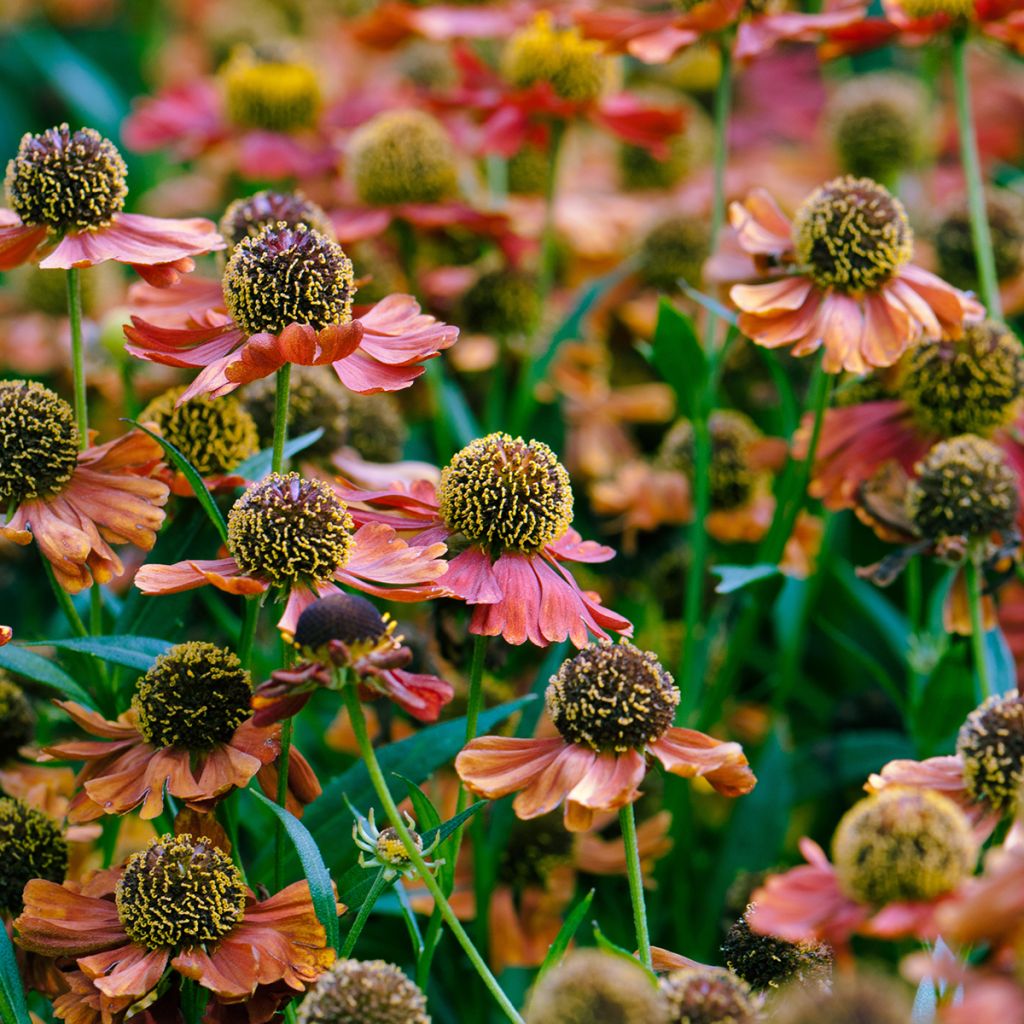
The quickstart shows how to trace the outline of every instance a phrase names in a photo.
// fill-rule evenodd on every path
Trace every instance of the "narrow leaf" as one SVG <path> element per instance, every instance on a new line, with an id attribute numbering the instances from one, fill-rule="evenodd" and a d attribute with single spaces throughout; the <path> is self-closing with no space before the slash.
<path id="1" fill-rule="evenodd" d="M 758 564 L 751 566 L 723 565 L 714 566 L 711 570 L 712 574 L 720 577 L 720 582 L 715 588 L 715 592 L 719 594 L 730 594 L 758 581 L 769 578 L 778 574 L 779 570 L 778 566 L 770 564 Z"/>
<path id="2" fill-rule="evenodd" d="M 398 773 L 393 773 L 406 784 L 409 797 L 412 803 L 418 831 L 422 833 L 428 829 L 435 830 L 441 825 L 442 819 L 434 806 L 427 796 L 423 793 L 418 784 Z"/>
<path id="3" fill-rule="evenodd" d="M 61 668 L 43 656 L 30 651 L 19 645 L 12 644 L 0 648 L 0 667 L 24 678 L 56 691 L 62 695 L 91 708 L 95 707 L 95 701 L 88 692 Z"/>
<path id="4" fill-rule="evenodd" d="M 126 636 L 104 636 L 31 642 L 28 646 L 51 646 L 61 650 L 68 650 L 88 654 L 108 662 L 145 672 L 151 667 L 158 656 L 167 652 L 172 646 L 171 642 L 156 638 L 125 635 Z"/>
<path id="5" fill-rule="evenodd" d="M 543 977 L 547 971 L 556 965 L 561 959 L 590 908 L 596 890 L 591 889 L 579 902 L 565 920 L 539 969 L 537 980 Z"/>
<path id="6" fill-rule="evenodd" d="M 707 363 L 705 354 L 699 341 L 691 318 L 662 296 L 659 302 L 657 323 L 651 347 L 651 362 L 676 394 L 680 411 L 691 417 L 697 414 L 700 397 L 705 387 L 707 375 Z"/>
<path id="7" fill-rule="evenodd" d="M 12 1016 L 9 1024 L 30 1024 L 31 1020 L 27 1008 L 23 986 L 17 966 L 13 947 L 6 928 L 0 927 L 0 989 L 3 993 L 6 1006 Z"/>
<path id="8" fill-rule="evenodd" d="M 318 918 L 325 929 L 327 944 L 336 950 L 340 949 L 338 917 L 331 878 L 317 845 L 309 831 L 295 816 L 253 788 L 247 791 L 272 811 L 283 824 L 296 850 L 309 886 L 313 904 Z"/>
<path id="9" fill-rule="evenodd" d="M 596 921 L 592 925 L 596 945 L 604 951 L 627 961 L 640 968 L 646 973 L 653 984 L 657 985 L 657 978 L 653 971 L 646 967 L 635 954 L 611 941 L 602 931 Z"/>
<path id="10" fill-rule="evenodd" d="M 245 477 L 247 480 L 258 481 L 271 473 L 273 457 L 273 448 L 267 448 L 251 456 L 238 465 L 233 472 L 237 475 Z M 317 428 L 309 432 L 286 440 L 283 451 L 286 460 L 312 446 L 323 434 L 323 428 Z"/>

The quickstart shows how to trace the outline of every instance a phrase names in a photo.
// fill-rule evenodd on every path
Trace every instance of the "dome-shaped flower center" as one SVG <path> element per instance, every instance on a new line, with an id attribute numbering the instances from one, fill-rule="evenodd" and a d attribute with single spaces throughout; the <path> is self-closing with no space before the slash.
<path id="1" fill-rule="evenodd" d="M 415 110 L 397 110 L 380 114 L 359 129 L 352 137 L 348 158 L 356 192 L 361 202 L 374 207 L 403 203 L 433 203 L 450 197 L 458 190 L 454 148 L 443 126 L 428 114 Z"/>
<path id="2" fill-rule="evenodd" d="M 349 959 L 336 961 L 318 980 L 315 987 L 298 1007 L 298 1024 L 430 1024 L 425 995 L 397 966 L 381 960 L 367 961 Z"/>
<path id="3" fill-rule="evenodd" d="M 231 122 L 242 129 L 256 129 L 275 132 L 292 132 L 311 127 L 315 124 L 321 103 L 319 79 L 314 69 L 303 63 L 286 59 L 281 55 L 257 53 L 247 47 L 237 48 L 220 72 L 225 90 L 227 115 Z"/>
<path id="4" fill-rule="evenodd" d="M 32 879 L 40 878 L 59 883 L 64 881 L 68 860 L 67 844 L 56 822 L 18 799 L 2 797 L 0 801 L 0 914 L 18 915 L 23 907 L 22 896 L 25 885 Z"/>
<path id="5" fill-rule="evenodd" d="M 659 738 L 672 724 L 679 697 L 674 681 L 653 653 L 642 651 L 627 642 L 600 641 L 588 645 L 562 664 L 546 690 L 546 708 L 556 727 L 567 742 L 586 745 L 599 752 L 612 751 L 642 750 L 646 744 Z"/>
<path id="6" fill-rule="evenodd" d="M 1024 698 L 1013 692 L 1003 696 L 992 696 L 968 715 L 958 735 L 957 752 L 963 761 L 965 782 L 968 792 L 974 800 L 986 802 L 995 810 L 1002 813 L 1011 813 L 1017 807 L 1021 785 L 1024 780 Z"/>
<path id="7" fill-rule="evenodd" d="M 544 13 L 537 16 L 532 24 L 518 31 L 510 38 L 502 57 L 502 71 L 509 83 L 517 88 L 527 88 L 539 83 L 548 83 L 557 97 L 574 102 L 587 102 L 596 99 L 605 88 L 610 64 L 599 43 L 583 39 L 576 28 L 559 29 L 554 26 L 550 14 Z"/>
<path id="8" fill-rule="evenodd" d="M 237 324 L 249 335 L 264 333 L 276 334 L 292 323 L 307 324 L 319 331 L 329 325 L 351 322 L 351 307 L 354 290 L 352 264 L 339 245 L 319 232 L 303 225 L 293 229 L 280 223 L 263 229 L 258 235 L 242 239 L 234 249 L 223 274 L 223 294 L 228 309 Z"/>
<path id="9" fill-rule="evenodd" d="M 748 985 L 731 971 L 720 968 L 701 966 L 676 970 L 660 980 L 660 990 L 669 1008 L 668 1020 L 673 1024 L 755 1024 L 760 1020 L 759 1009 Z"/>
<path id="10" fill-rule="evenodd" d="M 231 739 L 237 728 L 249 717 L 252 692 L 252 680 L 235 654 L 208 642 L 191 641 L 174 646 L 155 663 L 138 681 L 131 704 L 137 716 L 139 730 L 148 743 L 158 747 L 178 747 L 197 752 L 208 750 Z"/>
<path id="11" fill-rule="evenodd" d="M 0 669 L 0 762 L 14 756 L 20 747 L 31 741 L 34 735 L 35 716 L 23 690 L 6 671 Z"/>
<path id="12" fill-rule="evenodd" d="M 928 18 L 937 15 L 943 15 L 956 19 L 970 19 L 974 17 L 976 0 L 900 0 L 899 6 L 912 19 Z"/>
<path id="13" fill-rule="evenodd" d="M 68 303 L 67 284 L 65 275 L 31 265 L 26 265 L 10 273 L 11 283 L 19 285 L 19 298 L 27 309 L 61 319 L 66 318 L 68 313 Z M 96 274 L 82 274 L 79 279 L 82 298 L 83 311 L 87 316 L 94 307 L 96 298 Z"/>
<path id="14" fill-rule="evenodd" d="M 329 238 L 333 237 L 333 229 L 329 218 L 321 207 L 298 192 L 280 192 L 265 190 L 234 200 L 227 208 L 220 222 L 219 230 L 231 248 L 246 237 L 255 237 L 265 228 L 282 224 L 293 229 L 303 224 L 314 229 Z"/>
<path id="15" fill-rule="evenodd" d="M 758 476 L 750 461 L 750 449 L 763 435 L 748 417 L 731 409 L 714 411 L 709 420 L 709 430 L 711 437 L 712 457 L 709 476 L 711 504 L 714 509 L 727 511 L 747 503 Z M 686 420 L 681 420 L 674 425 L 663 439 L 658 460 L 667 467 L 680 471 L 692 480 L 694 472 L 694 434 L 692 424 Z"/>
<path id="16" fill-rule="evenodd" d="M 991 191 L 986 197 L 986 211 L 997 278 L 1001 283 L 1017 276 L 1024 267 L 1024 200 L 1018 194 L 1005 191 Z M 966 289 L 978 288 L 979 278 L 968 207 L 964 203 L 945 216 L 936 229 L 934 242 L 939 275 L 954 286 Z"/>
<path id="17" fill-rule="evenodd" d="M 116 905 L 122 926 L 132 941 L 149 949 L 173 949 L 216 942 L 225 936 L 242 920 L 245 904 L 245 887 L 239 871 L 227 855 L 204 838 L 185 833 L 154 838 L 146 850 L 135 853 L 129 858 L 115 892 Z"/>
<path id="18" fill-rule="evenodd" d="M 710 252 L 710 236 L 706 221 L 694 216 L 676 215 L 657 224 L 644 238 L 639 254 L 639 269 L 644 280 L 652 286 L 664 290 L 678 290 L 680 280 L 696 284 L 700 283 L 703 264 Z"/>
<path id="19" fill-rule="evenodd" d="M 23 136 L 16 156 L 8 162 L 5 185 L 8 206 L 27 224 L 44 225 L 59 233 L 104 227 L 122 210 L 127 193 L 125 164 L 116 147 L 93 129 L 83 128 L 72 133 L 66 123 L 37 135 L 28 133 Z"/>
<path id="20" fill-rule="evenodd" d="M 561 536 L 572 523 L 573 500 L 569 476 L 551 449 L 545 443 L 514 438 L 507 434 L 495 433 L 474 441 L 455 455 L 442 473 L 438 491 L 441 516 L 452 530 L 463 534 L 470 540 L 497 550 L 528 552 L 536 551 Z"/>
<path id="21" fill-rule="evenodd" d="M 765 935 L 752 930 L 744 913 L 729 930 L 721 947 L 725 965 L 755 991 L 774 989 L 789 983 L 826 987 L 830 978 L 833 960 L 832 948 L 823 943 L 803 942 L 789 942 L 772 935 Z"/>
<path id="22" fill-rule="evenodd" d="M 272 584 L 288 586 L 300 581 L 325 582 L 348 561 L 352 548 L 353 520 L 328 484 L 318 480 L 304 480 L 295 473 L 284 475 L 275 473 L 249 487 L 235 503 L 228 515 L 228 547 L 244 573 L 269 580 Z"/>
<path id="23" fill-rule="evenodd" d="M 966 817 L 951 800 L 931 791 L 892 787 L 859 801 L 841 820 L 833 839 L 833 857 L 841 888 L 852 899 L 874 906 L 895 902 L 921 902 L 930 900 L 949 892 L 973 870 L 977 855 L 977 847 Z"/>
<path id="24" fill-rule="evenodd" d="M 1024 387 L 1024 346 L 1006 327 L 993 321 L 965 324 L 963 338 L 917 345 L 902 360 L 900 395 L 912 408 L 919 423 L 926 429 L 947 437 L 960 434 L 986 435 L 1010 422 L 1016 414 Z"/>
<path id="25" fill-rule="evenodd" d="M 869 178 L 840 177 L 816 189 L 801 205 L 794 220 L 793 232 L 797 259 L 820 288 L 832 288 L 845 293 L 857 293 L 879 289 L 911 259 L 913 252 L 913 235 L 902 204 L 883 187 Z"/>
<path id="26" fill-rule="evenodd" d="M 838 972 L 834 979 L 830 991 L 824 991 L 819 987 L 790 986 L 773 1001 L 772 1024 L 904 1024 L 913 1017 L 910 996 L 898 982 L 889 976 L 861 970 L 857 972 Z"/>
<path id="27" fill-rule="evenodd" d="M 353 449 L 367 461 L 392 462 L 401 459 L 408 434 L 408 427 L 399 404 L 393 395 L 385 393 L 362 395 L 350 391 L 347 413 L 348 421 L 344 439 L 345 446 Z"/>
<path id="28" fill-rule="evenodd" d="M 461 323 L 467 331 L 478 332 L 502 338 L 527 333 L 536 323 L 540 314 L 539 294 L 535 275 L 513 268 L 502 268 L 481 275 L 463 297 L 463 319 Z"/>
<path id="29" fill-rule="evenodd" d="M 410 858 L 404 843 L 396 830 L 393 826 L 388 826 L 380 830 L 375 843 L 376 856 L 382 863 L 400 868 L 407 866 L 410 862 Z M 417 832 L 409 830 L 417 851 L 422 852 L 423 846 L 422 840 Z"/>
<path id="30" fill-rule="evenodd" d="M 561 813 L 556 811 L 536 818 L 525 820 L 514 818 L 511 825 L 510 833 L 500 852 L 497 873 L 498 880 L 517 889 L 528 887 L 543 887 L 552 869 L 559 865 L 568 863 L 571 857 L 574 842 L 573 835 L 565 829 Z"/>
<path id="31" fill-rule="evenodd" d="M 170 389 L 151 401 L 140 415 L 141 422 L 155 422 L 162 436 L 180 451 L 202 476 L 229 473 L 244 460 L 259 451 L 259 439 L 255 422 L 234 395 L 213 399 L 206 395 L 200 395 L 179 406 L 175 404 L 186 388 L 182 386 Z"/>
<path id="32" fill-rule="evenodd" d="M 389 633 L 393 628 L 370 601 L 363 597 L 342 592 L 335 592 L 313 601 L 299 616 L 294 636 L 296 646 L 317 650 L 334 640 L 350 645 L 365 643 L 373 644 Z"/>
<path id="33" fill-rule="evenodd" d="M 917 475 L 907 490 L 907 513 L 923 537 L 933 539 L 952 537 L 982 538 L 994 532 L 1013 529 L 1019 508 L 1018 479 L 997 445 L 973 435 L 963 435 L 936 444 L 914 468 Z"/>
<path id="34" fill-rule="evenodd" d="M 12 501 L 16 504 L 59 491 L 68 483 L 76 466 L 79 449 L 79 434 L 71 406 L 52 391 L 37 382 L 13 380 L 0 382 L 0 508 L 6 509 Z"/>

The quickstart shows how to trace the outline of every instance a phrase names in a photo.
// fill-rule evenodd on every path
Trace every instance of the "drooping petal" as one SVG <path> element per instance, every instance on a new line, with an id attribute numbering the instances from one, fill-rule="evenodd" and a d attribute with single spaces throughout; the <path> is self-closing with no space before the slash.
<path id="1" fill-rule="evenodd" d="M 149 950 L 131 943 L 116 949 L 102 952 L 78 959 L 78 965 L 100 991 L 113 998 L 130 996 L 134 999 L 140 999 L 155 989 L 160 980 L 169 959 L 169 952 L 165 949 Z"/>
<path id="2" fill-rule="evenodd" d="M 562 742 L 556 757 L 520 792 L 513 802 L 513 809 L 519 818 L 528 819 L 542 816 L 560 805 L 593 768 L 598 755 L 588 747 Z M 568 807 L 566 815 L 568 825 Z"/>
<path id="3" fill-rule="evenodd" d="M 495 736 L 485 736 L 472 740 L 456 757 L 455 768 L 463 782 L 470 791 L 487 799 L 496 799 L 526 787 L 557 758 L 566 745 L 560 738 L 536 739 Z"/>
<path id="4" fill-rule="evenodd" d="M 585 831 L 592 826 L 595 812 L 615 810 L 635 800 L 639 795 L 638 788 L 646 772 L 646 764 L 643 755 L 637 751 L 631 750 L 623 753 L 609 752 L 599 754 L 585 775 L 567 796 L 564 817 L 566 828 L 571 831 Z"/>
<path id="5" fill-rule="evenodd" d="M 727 796 L 740 796 L 752 790 L 757 781 L 739 743 L 720 741 L 695 730 L 673 727 L 649 745 L 649 749 L 668 771 L 686 777 L 703 777 L 720 793 Z"/>
<path id="6" fill-rule="evenodd" d="M 128 940 L 113 902 L 81 894 L 68 883 L 63 886 L 43 879 L 33 879 L 27 883 L 23 893 L 24 909 L 16 921 L 18 945 L 25 949 L 51 957 L 80 956 L 123 945 Z"/>

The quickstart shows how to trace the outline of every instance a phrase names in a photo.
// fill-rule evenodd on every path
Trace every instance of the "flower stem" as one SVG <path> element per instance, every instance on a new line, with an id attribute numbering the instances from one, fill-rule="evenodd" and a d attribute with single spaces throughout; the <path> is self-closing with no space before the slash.
<path id="1" fill-rule="evenodd" d="M 286 718 L 282 724 L 280 743 L 281 747 L 278 762 L 278 775 L 276 799 L 278 805 L 284 808 L 287 802 L 289 762 L 292 734 L 292 718 Z M 286 835 L 283 823 L 278 821 L 275 832 L 274 891 L 280 891 L 283 884 L 286 840 Z"/>
<path id="2" fill-rule="evenodd" d="M 415 843 L 390 793 L 368 734 L 362 707 L 356 689 L 347 685 L 342 692 L 357 743 L 372 784 L 390 821 L 404 844 L 409 858 L 424 884 L 430 892 L 441 915 L 491 994 L 507 1017 L 516 1024 L 524 1024 L 523 1020 L 490 971 L 455 914 Z"/>
<path id="3" fill-rule="evenodd" d="M 720 47 L 721 57 L 721 74 L 715 91 L 713 110 L 714 121 L 713 176 L 713 196 L 710 227 L 710 251 L 714 251 L 718 239 L 718 235 L 725 221 L 725 178 L 728 156 L 728 134 L 731 109 L 732 80 L 731 73 L 732 54 L 731 41 L 727 41 Z"/>
<path id="4" fill-rule="evenodd" d="M 254 645 L 262 603 L 262 597 L 251 596 L 244 599 L 243 616 L 243 621 L 239 639 L 238 655 L 243 667 L 249 669 L 251 665 Z"/>
<path id="5" fill-rule="evenodd" d="M 990 676 L 985 648 L 985 637 L 986 633 L 983 620 L 982 593 L 980 573 L 977 563 L 973 557 L 969 556 L 964 565 L 965 581 L 967 590 L 971 627 L 971 639 L 972 655 L 977 683 L 976 699 L 979 704 L 994 693 Z"/>
<path id="6" fill-rule="evenodd" d="M 1002 316 L 1001 301 L 996 270 L 971 104 L 970 86 L 966 60 L 968 36 L 966 29 L 958 28 L 952 34 L 952 59 L 958 131 L 962 166 L 966 184 L 972 238 L 982 299 L 991 317 L 998 319 Z"/>
<path id="7" fill-rule="evenodd" d="M 41 553 L 41 561 L 59 606 L 74 634 L 79 637 L 89 637 L 89 632 L 75 608 L 70 596 L 57 581 L 48 559 Z"/>
<path id="8" fill-rule="evenodd" d="M 390 884 L 386 870 L 382 868 L 378 873 L 366 898 L 360 907 L 358 914 L 346 938 L 339 955 L 339 959 L 345 959 L 350 956 L 377 900 Z"/>
<path id="9" fill-rule="evenodd" d="M 477 737 L 479 717 L 483 702 L 483 694 L 482 681 L 487 645 L 487 637 L 482 635 L 474 635 L 470 671 L 467 705 L 466 728 L 466 743 Z"/>
<path id="10" fill-rule="evenodd" d="M 69 268 L 67 272 L 67 286 L 69 321 L 71 340 L 75 416 L 79 434 L 79 447 L 83 452 L 88 446 L 88 414 L 82 330 L 82 306 L 80 272 L 79 268 Z"/>
<path id="11" fill-rule="evenodd" d="M 626 854 L 628 878 L 637 944 L 640 960 L 648 969 L 652 969 L 652 961 L 640 859 L 633 804 L 628 803 L 620 809 L 619 818 Z"/>
<path id="12" fill-rule="evenodd" d="M 275 473 L 283 473 L 286 469 L 286 461 L 284 455 L 284 449 L 287 438 L 291 367 L 291 363 L 286 363 L 277 371 L 274 425 L 273 448 L 271 471 Z"/>

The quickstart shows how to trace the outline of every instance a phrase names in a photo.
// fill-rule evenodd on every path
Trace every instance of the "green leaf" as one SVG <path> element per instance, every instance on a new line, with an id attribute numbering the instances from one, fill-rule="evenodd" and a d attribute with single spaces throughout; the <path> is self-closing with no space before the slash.
<path id="1" fill-rule="evenodd" d="M 849 564 L 835 558 L 832 577 L 855 607 L 860 612 L 868 619 L 893 653 L 902 662 L 905 658 L 908 644 L 909 624 L 905 616 L 876 587 L 857 577 Z"/>
<path id="2" fill-rule="evenodd" d="M 908 724 L 918 755 L 924 757 L 949 753 L 961 724 L 975 706 L 973 668 L 969 643 L 961 638 L 947 649 L 930 675 L 922 681 L 919 695 L 911 707 Z"/>
<path id="3" fill-rule="evenodd" d="M 0 927 L 0 990 L 3 994 L 4 1024 L 30 1024 L 30 1019 L 21 978 L 18 969 L 13 947 L 6 928 Z"/>
<path id="4" fill-rule="evenodd" d="M 657 985 L 657 976 L 642 963 L 634 953 L 615 943 L 605 936 L 596 920 L 592 925 L 596 945 L 603 951 L 620 958 L 626 960 L 646 973 L 653 984 Z"/>
<path id="5" fill-rule="evenodd" d="M 705 389 L 708 369 L 706 357 L 698 338 L 691 318 L 673 305 L 664 297 L 660 297 L 657 322 L 651 349 L 651 362 L 676 394 L 680 411 L 692 419 L 699 412 L 700 398 Z"/>
<path id="6" fill-rule="evenodd" d="M 88 654 L 108 662 L 145 672 L 151 667 L 158 656 L 164 654 L 173 646 L 172 642 L 152 637 L 141 637 L 128 635 L 120 636 L 104 636 L 31 642 L 28 646 L 51 646 L 61 650 L 68 650 Z"/>
<path id="7" fill-rule="evenodd" d="M 878 771 L 888 762 L 896 759 L 914 757 L 915 750 L 908 737 L 901 733 L 887 730 L 860 730 L 841 733 L 832 737 L 826 736 L 800 747 L 794 752 L 792 764 L 793 798 L 795 803 L 819 798 L 841 787 L 862 785 L 870 774 Z"/>
<path id="8" fill-rule="evenodd" d="M 994 693 L 1003 694 L 1016 687 L 1016 665 L 1002 629 L 998 625 L 985 633 L 985 655 L 989 670 L 990 682 Z"/>
<path id="9" fill-rule="evenodd" d="M 687 296 L 723 321 L 733 326 L 738 326 L 738 317 L 736 311 L 727 307 L 709 295 L 683 282 L 682 289 Z"/>
<path id="10" fill-rule="evenodd" d="M 591 889 L 577 904 L 570 914 L 566 917 L 539 970 L 537 977 L 538 981 L 553 967 L 560 961 L 584 918 L 588 913 L 596 890 Z"/>
<path id="11" fill-rule="evenodd" d="M 427 796 L 423 793 L 418 784 L 398 773 L 393 773 L 406 784 L 409 797 L 412 803 L 418 832 L 422 833 L 428 830 L 435 830 L 442 824 L 442 819 L 434 806 Z"/>
<path id="12" fill-rule="evenodd" d="M 283 824 L 296 850 L 309 886 L 313 904 L 318 918 L 325 929 L 327 944 L 336 950 L 340 949 L 339 928 L 335 899 L 330 875 L 315 841 L 307 828 L 293 815 L 255 789 L 248 789 L 249 793 L 272 811 Z"/>
<path id="13" fill-rule="evenodd" d="M 769 564 L 758 564 L 750 566 L 730 565 L 715 565 L 710 570 L 713 575 L 720 577 L 720 581 L 715 588 L 715 592 L 719 594 L 729 594 L 744 588 L 751 584 L 777 575 L 780 571 L 777 565 Z"/>
<path id="14" fill-rule="evenodd" d="M 0 667 L 20 676 L 53 690 L 90 708 L 96 708 L 96 702 L 88 692 L 61 668 L 46 658 L 28 650 L 21 646 L 13 644 L 0 648 Z"/>
<path id="15" fill-rule="evenodd" d="M 185 477 L 204 510 L 217 530 L 223 542 L 227 542 L 227 527 L 223 516 L 206 485 L 201 475 L 175 445 L 136 421 L 128 418 L 127 421 L 158 442 L 166 451 L 171 462 Z"/>
<path id="16" fill-rule="evenodd" d="M 261 480 L 271 472 L 273 457 L 273 448 L 267 448 L 249 457 L 236 467 L 233 473 L 253 481 Z M 314 444 L 323 434 L 323 427 L 286 440 L 283 451 L 284 459 L 289 459 Z"/>
<path id="17" fill-rule="evenodd" d="M 443 368 L 438 364 L 441 371 L 440 376 L 444 408 L 440 415 L 447 417 L 449 428 L 459 449 L 464 447 L 483 434 L 478 422 L 461 389 L 443 372 Z"/>

